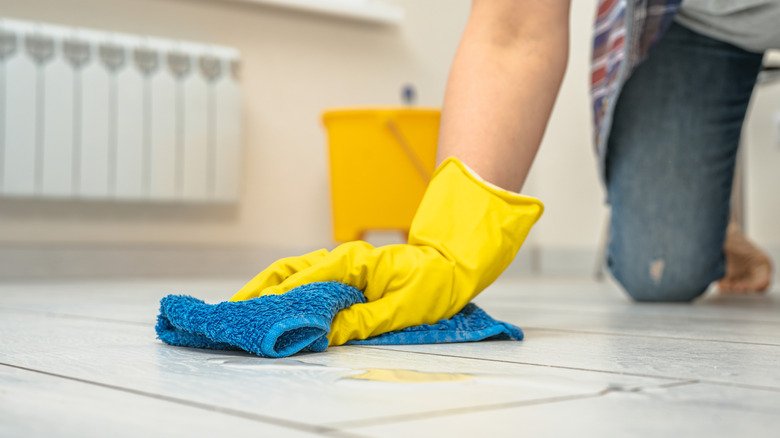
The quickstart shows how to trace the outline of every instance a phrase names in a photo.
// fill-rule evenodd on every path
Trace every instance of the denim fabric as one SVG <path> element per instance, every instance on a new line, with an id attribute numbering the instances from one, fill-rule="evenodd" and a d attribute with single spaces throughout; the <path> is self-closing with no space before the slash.
<path id="1" fill-rule="evenodd" d="M 605 172 L 606 141 L 612 121 L 616 101 L 622 86 L 635 67 L 643 61 L 671 24 L 683 0 L 600 0 L 597 8 L 591 66 L 591 100 L 593 112 L 593 126 L 594 144 L 598 156 L 599 170 L 602 177 Z"/>
<path id="2" fill-rule="evenodd" d="M 763 56 L 696 33 L 674 23 L 625 84 L 617 103 L 606 154 L 606 181 L 611 213 L 608 265 L 613 275 L 636 301 L 690 301 L 703 293 L 711 282 L 722 277 L 726 268 L 723 247 L 729 216 L 729 204 L 735 163 L 742 125 Z"/>

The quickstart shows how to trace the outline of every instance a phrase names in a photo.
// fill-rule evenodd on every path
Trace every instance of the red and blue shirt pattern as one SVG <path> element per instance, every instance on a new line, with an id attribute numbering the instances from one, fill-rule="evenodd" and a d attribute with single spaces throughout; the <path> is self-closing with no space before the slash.
<path id="1" fill-rule="evenodd" d="M 649 51 L 668 28 L 683 0 L 599 0 L 594 33 L 594 40 L 591 73 L 591 93 L 593 114 L 594 140 L 603 172 L 607 138 L 609 134 L 614 106 L 621 88 L 632 72 L 647 56 Z"/>

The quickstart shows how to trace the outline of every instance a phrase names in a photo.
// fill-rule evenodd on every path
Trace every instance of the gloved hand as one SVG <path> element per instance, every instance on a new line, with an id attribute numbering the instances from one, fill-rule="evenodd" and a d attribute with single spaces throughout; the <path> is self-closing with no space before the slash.
<path id="1" fill-rule="evenodd" d="M 259 274 L 232 297 L 231 301 L 248 300 L 262 295 L 284 293 L 300 285 L 324 281 L 340 281 L 364 291 L 368 303 L 355 305 L 338 313 L 333 322 L 329 337 L 331 345 L 340 345 L 350 340 L 363 339 L 391 331 L 422 324 L 431 324 L 454 315 L 500 275 L 512 261 L 531 228 L 543 211 L 543 204 L 539 200 L 509 192 L 485 183 L 456 158 L 448 158 L 435 172 L 412 223 L 407 244 L 391 245 L 376 248 L 365 242 L 358 241 L 342 244 L 332 251 L 320 250 L 298 257 L 281 259 Z"/>

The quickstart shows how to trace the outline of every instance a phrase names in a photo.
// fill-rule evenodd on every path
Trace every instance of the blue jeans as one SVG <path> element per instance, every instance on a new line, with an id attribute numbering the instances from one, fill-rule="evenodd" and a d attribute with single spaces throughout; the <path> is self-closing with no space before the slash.
<path id="1" fill-rule="evenodd" d="M 730 210 L 730 197 L 737 151 L 744 118 L 761 64 L 762 56 L 696 33 L 675 23 L 652 50 L 647 60 L 638 67 L 625 85 L 617 103 L 606 156 L 606 182 L 611 212 L 610 237 L 607 263 L 613 275 L 633 299 L 640 301 L 686 302 L 700 296 L 713 281 L 723 277 L 725 270 L 723 247 Z"/>

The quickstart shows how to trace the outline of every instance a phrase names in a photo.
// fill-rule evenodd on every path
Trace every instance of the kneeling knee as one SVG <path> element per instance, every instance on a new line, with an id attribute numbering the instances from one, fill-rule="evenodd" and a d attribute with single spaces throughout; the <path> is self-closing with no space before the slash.
<path id="1" fill-rule="evenodd" d="M 610 261 L 610 269 L 613 275 L 632 299 L 639 302 L 690 302 L 704 293 L 713 280 L 707 275 L 696 271 L 683 272 L 671 267 L 667 267 L 663 259 L 658 259 L 644 266 L 638 267 L 629 267 Z"/>

